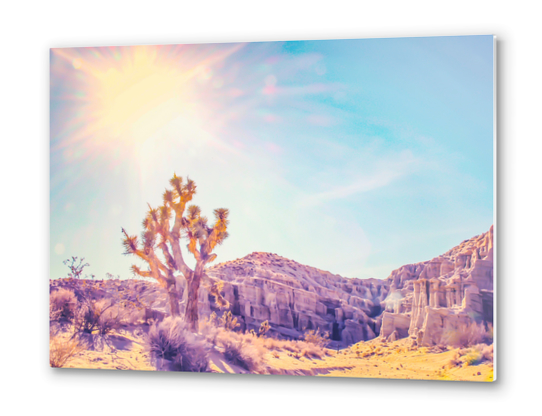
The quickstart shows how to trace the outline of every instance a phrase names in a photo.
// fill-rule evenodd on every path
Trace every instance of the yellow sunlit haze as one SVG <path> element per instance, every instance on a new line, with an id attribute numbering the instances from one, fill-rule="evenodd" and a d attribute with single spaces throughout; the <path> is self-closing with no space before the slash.
<path id="1" fill-rule="evenodd" d="M 137 125 L 139 133 L 144 135 L 151 134 L 183 110 L 183 98 L 187 99 L 182 87 L 192 75 L 194 70 L 182 72 L 167 62 L 162 62 L 157 58 L 156 53 L 144 48 L 136 48 L 130 59 L 126 59 L 119 68 L 111 67 L 104 71 L 95 71 L 96 87 L 93 106 L 97 124 L 96 128 L 100 130 L 105 129 L 114 137 L 120 137 Z"/>
<path id="2" fill-rule="evenodd" d="M 77 103 L 80 110 L 72 121 L 75 132 L 71 140 L 84 140 L 91 137 L 93 145 L 106 145 L 111 142 L 129 145 L 143 141 L 155 133 L 179 115 L 194 117 L 194 102 L 198 101 L 194 95 L 190 80 L 205 72 L 214 59 L 204 59 L 197 62 L 188 62 L 182 58 L 182 47 L 178 46 L 165 52 L 157 47 L 145 46 L 118 49 L 106 48 L 93 48 L 91 52 L 82 54 L 76 49 L 56 49 L 52 52 L 63 57 L 70 63 L 71 71 L 77 71 L 77 77 L 70 77 L 75 83 L 73 89 L 77 91 L 72 98 Z"/>

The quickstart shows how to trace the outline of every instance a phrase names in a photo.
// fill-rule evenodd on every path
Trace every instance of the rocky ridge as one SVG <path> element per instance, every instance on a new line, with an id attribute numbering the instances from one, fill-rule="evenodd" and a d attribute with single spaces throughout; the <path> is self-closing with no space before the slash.
<path id="1" fill-rule="evenodd" d="M 429 346 L 441 343 L 451 343 L 451 337 L 464 333 L 471 322 L 493 324 L 493 300 L 494 286 L 493 263 L 493 225 L 488 232 L 464 241 L 441 256 L 425 262 L 407 265 L 393 271 L 387 279 L 390 289 L 389 294 L 385 301 L 380 337 L 391 339 L 410 337 L 419 345 Z"/>
<path id="2" fill-rule="evenodd" d="M 224 282 L 223 292 L 233 314 L 237 316 L 244 330 L 257 329 L 263 321 L 268 320 L 275 335 L 296 338 L 309 328 L 329 332 L 331 339 L 347 345 L 379 336 L 391 340 L 408 337 L 421 346 L 449 342 L 450 335 L 460 333 L 472 322 L 493 323 L 493 227 L 487 232 L 467 240 L 440 256 L 428 261 L 403 266 L 395 270 L 385 280 L 347 278 L 298 263 L 275 254 L 256 252 L 239 259 L 209 267 L 208 274 Z M 200 294 L 200 307 L 204 316 L 213 310 L 218 311 L 208 293 L 203 289 Z"/>
<path id="3" fill-rule="evenodd" d="M 318 329 L 329 333 L 331 339 L 349 344 L 374 338 L 380 331 L 380 317 L 382 310 L 382 302 L 388 296 L 389 286 L 387 281 L 375 279 L 365 279 L 347 278 L 298 263 L 275 254 L 256 252 L 241 259 L 216 265 L 208 269 L 208 274 L 224 282 L 223 295 L 230 302 L 232 313 L 238 317 L 244 330 L 257 329 L 263 321 L 268 320 L 275 334 L 297 339 L 305 330 Z M 209 313 L 212 306 L 212 300 L 204 310 Z M 200 299 L 205 303 L 208 298 L 205 294 Z"/>

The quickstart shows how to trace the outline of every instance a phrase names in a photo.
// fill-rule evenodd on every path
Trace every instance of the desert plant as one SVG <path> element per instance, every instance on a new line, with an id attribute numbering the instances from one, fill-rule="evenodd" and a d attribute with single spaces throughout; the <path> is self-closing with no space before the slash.
<path id="1" fill-rule="evenodd" d="M 300 345 L 300 349 L 301 355 L 310 358 L 316 358 L 320 359 L 326 354 L 322 345 L 313 343 L 305 342 L 301 342 Z"/>
<path id="2" fill-rule="evenodd" d="M 188 178 L 185 183 L 182 178 L 174 174 L 170 181 L 171 189 L 166 189 L 163 195 L 163 205 L 157 208 L 150 208 L 143 222 L 143 229 L 141 245 L 136 236 L 128 234 L 122 229 L 125 254 L 135 255 L 148 264 L 149 270 L 142 270 L 136 266 L 132 266 L 133 273 L 140 276 L 153 278 L 168 291 L 171 316 L 180 316 L 179 295 L 176 285 L 176 278 L 182 275 L 187 283 L 187 301 L 185 314 L 186 320 L 192 330 L 197 332 L 199 327 L 198 296 L 200 285 L 204 284 L 215 298 L 218 306 L 227 306 L 227 302 L 222 297 L 220 293 L 222 283 L 206 274 L 205 266 L 216 259 L 217 255 L 212 253 L 216 246 L 221 244 L 228 236 L 229 210 L 222 208 L 214 210 L 215 222 L 209 227 L 207 218 L 201 215 L 201 209 L 194 205 L 186 206 L 196 192 L 196 184 Z M 187 250 L 196 258 L 196 265 L 193 270 L 185 263 L 181 249 L 181 240 L 185 236 L 188 240 Z"/>
<path id="3" fill-rule="evenodd" d="M 493 330 L 490 324 L 487 329 L 483 323 L 477 323 L 472 321 L 463 327 L 449 329 L 441 336 L 441 343 L 445 345 L 449 345 L 457 347 L 467 347 L 482 343 L 492 343 L 493 334 Z"/>
<path id="4" fill-rule="evenodd" d="M 89 262 L 84 264 L 85 258 L 80 259 L 76 256 L 72 256 L 71 259 L 67 259 L 62 262 L 70 269 L 70 273 L 68 274 L 68 278 L 75 279 L 81 279 L 83 274 L 84 268 L 90 266 Z M 84 278 L 89 278 L 93 279 L 96 275 L 85 275 Z"/>
<path id="5" fill-rule="evenodd" d="M 52 336 L 50 339 L 50 366 L 57 368 L 65 366 L 69 361 L 83 351 L 84 347 L 80 343 L 78 339 L 62 339 L 56 336 Z"/>
<path id="6" fill-rule="evenodd" d="M 468 354 L 463 357 L 463 361 L 467 366 L 472 365 L 476 365 L 482 362 L 483 356 L 480 351 L 476 350 L 477 349 L 472 349 Z"/>
<path id="7" fill-rule="evenodd" d="M 318 327 L 318 329 L 312 330 L 307 331 L 303 336 L 303 339 L 305 342 L 313 344 L 323 348 L 324 347 L 328 344 L 329 340 L 329 334 L 327 333 L 322 333 L 320 332 Z"/>
<path id="8" fill-rule="evenodd" d="M 231 331 L 240 326 L 236 317 L 235 318 L 230 310 L 222 315 L 219 321 L 220 325 L 221 326 L 225 329 Z"/>
<path id="9" fill-rule="evenodd" d="M 151 353 L 157 358 L 161 358 L 170 362 L 170 369 L 174 371 L 203 372 L 208 370 L 209 362 L 209 358 L 203 341 L 198 339 L 190 330 L 189 325 L 179 317 L 168 317 L 158 324 L 153 324 L 149 331 L 148 342 L 148 347 Z"/>
<path id="10" fill-rule="evenodd" d="M 64 319 L 69 320 L 73 319 L 75 308 L 77 304 L 77 299 L 73 291 L 62 288 L 58 288 L 60 289 L 55 290 L 50 293 L 50 305 L 53 311 L 58 313 L 59 319 Z"/>
<path id="11" fill-rule="evenodd" d="M 112 299 L 102 299 L 98 301 L 90 301 L 81 303 L 75 313 L 74 320 L 74 334 L 96 334 L 104 336 L 119 328 L 120 324 L 119 310 Z"/>
<path id="12" fill-rule="evenodd" d="M 263 351 L 255 344 L 249 342 L 249 338 L 245 335 L 228 332 L 230 333 L 223 332 L 219 341 L 223 348 L 225 358 L 230 362 L 250 372 L 255 373 L 262 371 L 263 359 Z"/>
<path id="13" fill-rule="evenodd" d="M 267 320 L 263 322 L 262 322 L 259 329 L 258 334 L 259 337 L 265 336 L 266 333 L 270 330 L 270 326 L 268 321 Z"/>

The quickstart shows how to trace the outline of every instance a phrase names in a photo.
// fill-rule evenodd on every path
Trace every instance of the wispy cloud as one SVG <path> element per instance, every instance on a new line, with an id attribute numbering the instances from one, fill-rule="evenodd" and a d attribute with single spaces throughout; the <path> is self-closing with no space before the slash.
<path id="1" fill-rule="evenodd" d="M 339 185 L 330 190 L 320 192 L 305 196 L 299 203 L 303 206 L 314 206 L 322 204 L 329 201 L 343 199 L 360 193 L 367 192 L 384 187 L 396 180 L 412 173 L 421 167 L 421 160 L 417 158 L 409 151 L 403 151 L 398 156 L 394 156 L 387 160 L 379 162 L 373 172 L 356 178 L 345 185 Z M 345 177 L 348 175 L 344 172 Z"/>

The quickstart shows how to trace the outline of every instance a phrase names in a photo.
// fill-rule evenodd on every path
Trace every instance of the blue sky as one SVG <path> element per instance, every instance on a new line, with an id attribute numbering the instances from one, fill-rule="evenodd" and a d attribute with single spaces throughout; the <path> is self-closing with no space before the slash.
<path id="1" fill-rule="evenodd" d="M 108 272 L 127 278 L 133 260 L 122 255 L 120 227 L 137 234 L 148 203 L 157 207 L 171 174 L 188 175 L 199 185 L 194 201 L 210 216 L 214 208 L 225 207 L 231 209 L 230 237 L 218 251 L 218 262 L 232 260 L 256 251 L 267 251 L 348 277 L 387 277 L 395 267 L 436 257 L 464 240 L 488 230 L 493 221 L 493 36 L 412 38 L 99 48 L 52 49 L 51 54 L 51 279 L 67 274 L 62 260 L 71 256 L 85 257 L 91 265 L 88 271 L 101 278 Z"/>

